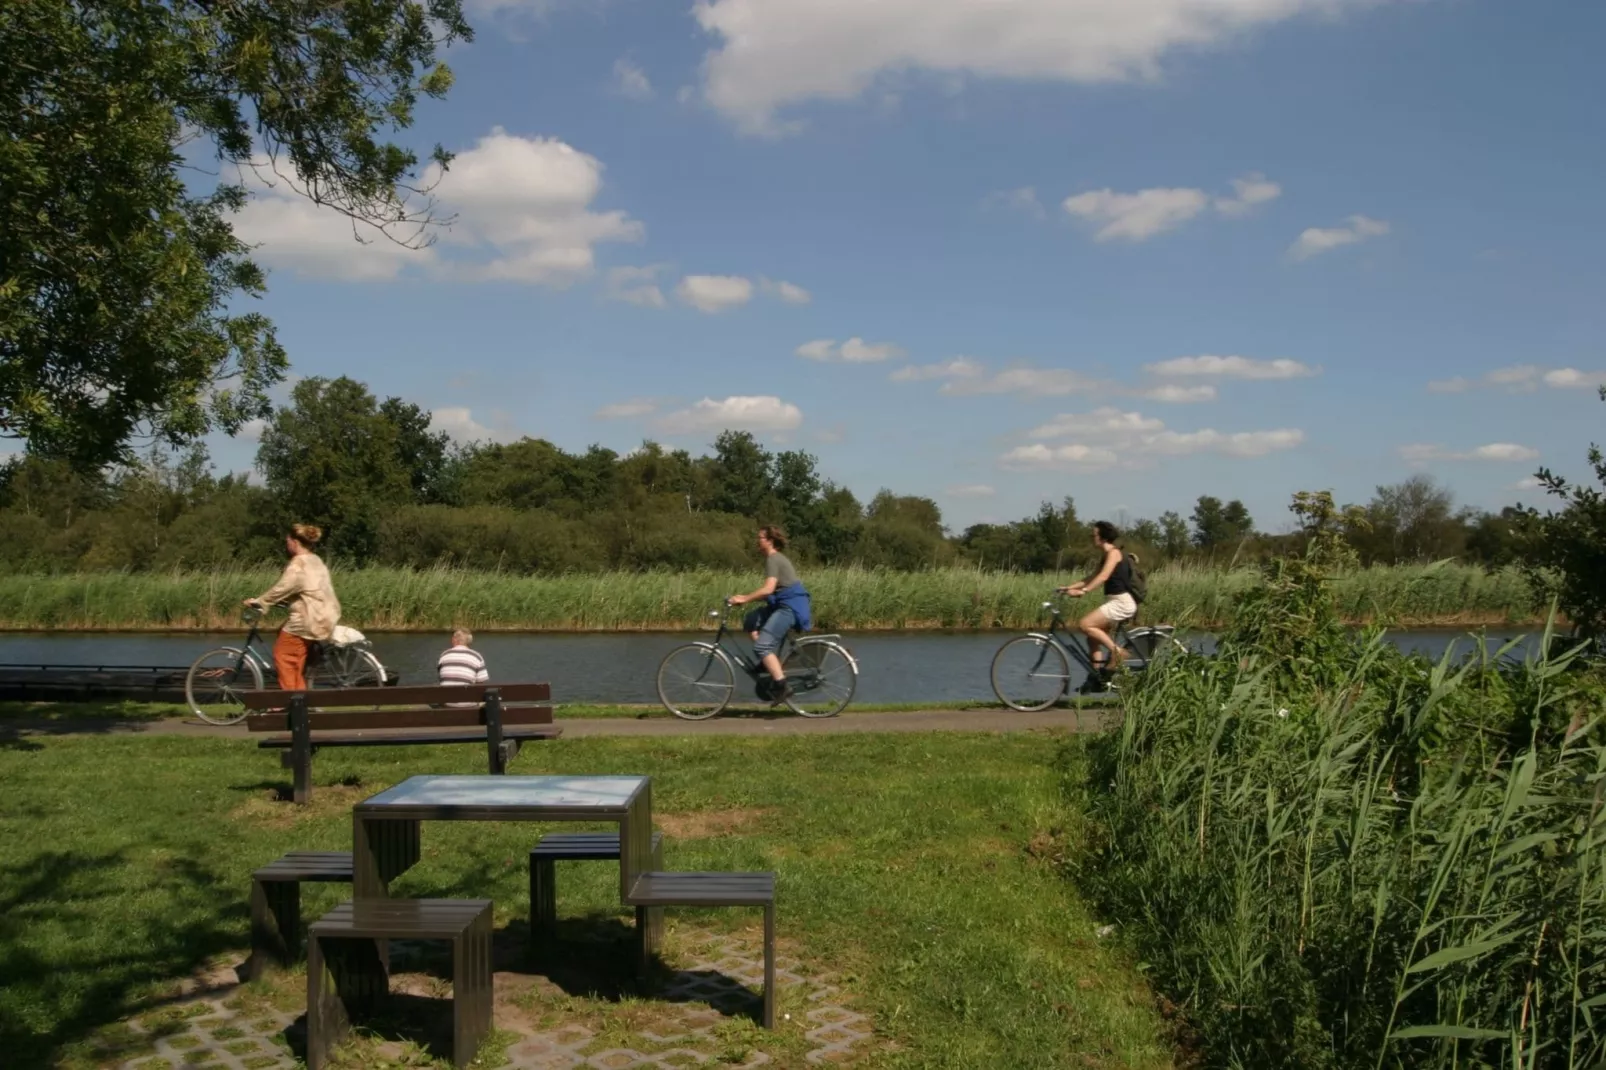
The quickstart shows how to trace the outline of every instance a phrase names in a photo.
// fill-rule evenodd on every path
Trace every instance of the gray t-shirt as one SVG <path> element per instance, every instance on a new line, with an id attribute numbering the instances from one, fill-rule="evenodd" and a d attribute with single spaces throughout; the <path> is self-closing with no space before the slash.
<path id="1" fill-rule="evenodd" d="M 800 578 L 794 566 L 783 554 L 776 552 L 767 557 L 765 565 L 765 578 L 775 578 L 777 589 L 788 587 L 800 583 Z"/>

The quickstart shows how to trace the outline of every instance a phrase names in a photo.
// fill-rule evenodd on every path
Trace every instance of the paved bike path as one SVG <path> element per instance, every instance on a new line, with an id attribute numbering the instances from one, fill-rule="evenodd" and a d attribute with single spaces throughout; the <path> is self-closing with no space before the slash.
<path id="1" fill-rule="evenodd" d="M 944 731 L 977 732 L 1010 732 L 1051 729 L 1090 733 L 1110 726 L 1118 715 L 1113 708 L 1059 709 L 1030 712 L 995 709 L 937 709 L 921 711 L 847 714 L 832 718 L 806 718 L 791 714 L 737 713 L 695 723 L 666 716 L 556 719 L 568 739 L 600 736 L 653 737 L 713 735 L 736 736 L 768 736 L 856 733 L 898 733 Z M 201 736 L 247 739 L 251 737 L 243 725 L 220 727 L 186 719 L 138 720 L 88 717 L 50 720 L 0 719 L 0 738 L 36 735 L 94 735 L 119 734 Z"/>

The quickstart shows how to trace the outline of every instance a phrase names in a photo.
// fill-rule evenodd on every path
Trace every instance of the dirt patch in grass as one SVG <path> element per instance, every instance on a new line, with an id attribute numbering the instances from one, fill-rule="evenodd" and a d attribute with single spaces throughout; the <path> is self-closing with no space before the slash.
<path id="1" fill-rule="evenodd" d="M 750 831 L 775 811 L 765 808 L 739 808 L 735 809 L 700 811 L 680 814 L 654 814 L 654 820 L 669 837 L 683 839 L 703 839 Z"/>
<path id="2" fill-rule="evenodd" d="M 335 815 L 349 814 L 353 806 L 375 793 L 372 786 L 342 784 L 315 786 L 308 803 L 299 806 L 288 798 L 287 791 L 274 787 L 264 788 L 252 794 L 231 812 L 231 819 L 260 828 L 282 830 Z"/>

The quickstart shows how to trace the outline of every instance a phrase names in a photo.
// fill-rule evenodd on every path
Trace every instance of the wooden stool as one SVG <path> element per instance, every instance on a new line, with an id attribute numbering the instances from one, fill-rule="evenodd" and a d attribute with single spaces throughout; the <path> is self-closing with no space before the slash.
<path id="1" fill-rule="evenodd" d="M 449 940 L 452 944 L 453 1026 L 452 1060 L 456 1067 L 468 1066 L 492 1026 L 492 901 L 486 900 L 427 899 L 415 900 L 364 899 L 342 903 L 310 927 L 308 945 L 308 1008 L 307 1059 L 309 1070 L 320 1070 L 349 1031 L 353 1011 L 369 1011 L 389 990 L 389 974 L 376 942 L 392 938 Z"/>
<path id="2" fill-rule="evenodd" d="M 305 882 L 351 882 L 353 878 L 352 852 L 332 851 L 292 851 L 267 866 L 257 869 L 252 876 L 251 907 L 251 955 L 248 967 L 248 980 L 263 977 L 269 965 L 288 966 L 300 956 L 300 883 Z"/>
<path id="3" fill-rule="evenodd" d="M 645 912 L 669 906 L 723 907 L 728 906 L 762 906 L 764 910 L 764 981 L 762 1023 L 765 1028 L 775 1028 L 774 936 L 775 906 L 775 877 L 773 872 L 732 873 L 720 872 L 648 872 L 639 877 L 627 900 L 638 911 L 638 928 L 645 926 Z M 648 964 L 643 951 L 643 969 Z"/>
<path id="4" fill-rule="evenodd" d="M 531 948 L 532 955 L 554 939 L 556 925 L 556 895 L 555 862 L 559 860 L 617 860 L 621 857 L 618 832 L 584 832 L 580 833 L 555 833 L 544 836 L 529 854 Z M 662 833 L 655 831 L 651 839 L 651 869 L 662 869 Z M 661 929 L 661 910 L 655 910 L 651 919 L 653 941 L 647 952 L 657 949 L 656 937 Z M 649 935 L 646 929 L 637 936 Z"/>

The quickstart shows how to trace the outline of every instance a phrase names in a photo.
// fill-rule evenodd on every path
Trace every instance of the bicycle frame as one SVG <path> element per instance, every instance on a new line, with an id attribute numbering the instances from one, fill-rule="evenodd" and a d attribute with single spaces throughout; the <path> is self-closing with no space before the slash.
<path id="1" fill-rule="evenodd" d="M 264 610 L 246 616 L 246 621 L 249 625 L 248 635 L 240 650 L 240 657 L 233 668 L 236 674 L 243 668 L 244 661 L 248 658 L 254 661 L 263 672 L 265 681 L 271 676 L 276 682 L 277 678 L 276 667 L 271 659 L 267 658 L 256 649 L 256 643 L 262 639 L 259 623 L 266 614 Z"/>
<path id="2" fill-rule="evenodd" d="M 1052 615 L 1047 631 L 1031 633 L 1045 639 L 1060 648 L 1087 673 L 1091 675 L 1097 668 L 1091 656 L 1092 639 L 1088 637 L 1077 638 L 1081 634 L 1072 629 L 1065 620 L 1060 603 L 1044 602 L 1042 608 L 1051 611 Z M 1118 649 L 1131 644 L 1134 637 L 1126 621 L 1120 621 L 1110 634 Z M 1134 664 L 1130 654 L 1125 664 L 1130 668 L 1136 670 L 1146 666 L 1148 659 L 1144 658 L 1140 663 Z M 1146 634 L 1157 629 L 1147 627 L 1139 630 Z M 1098 663 L 1107 669 L 1108 660 Z M 1060 633 L 1064 633 L 1065 639 L 1060 639 Z"/>
<path id="3" fill-rule="evenodd" d="M 724 636 L 732 630 L 729 621 L 729 612 L 730 606 L 725 609 L 712 611 L 710 615 L 718 617 L 718 628 L 711 645 L 718 649 L 738 667 L 756 679 L 762 675 L 767 676 L 767 671 L 760 660 L 751 656 L 751 649 L 746 652 L 739 648 L 727 649 L 723 646 Z M 784 662 L 794 645 L 792 633 L 788 632 L 775 653 Z"/>

